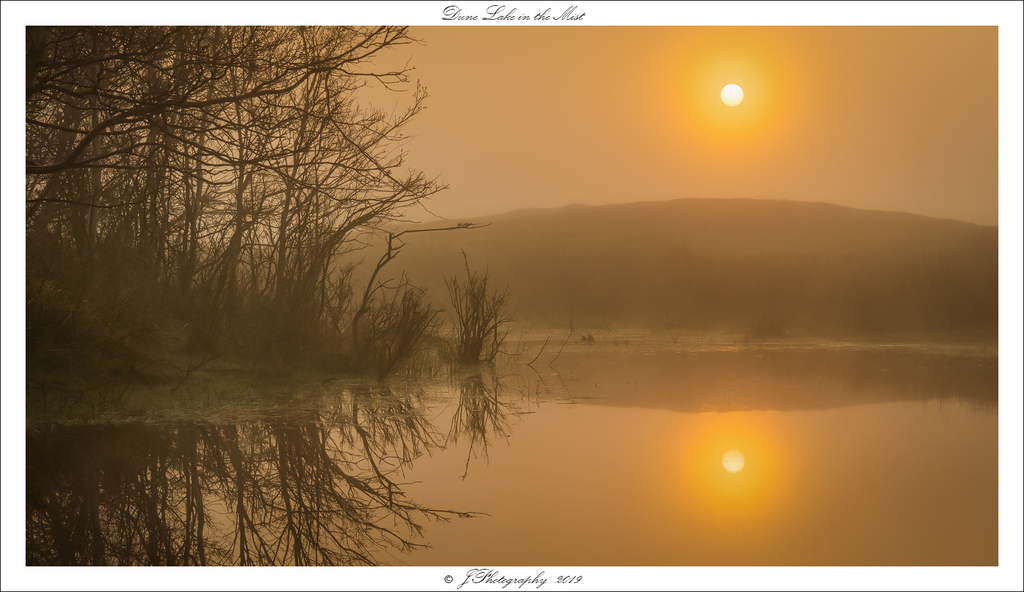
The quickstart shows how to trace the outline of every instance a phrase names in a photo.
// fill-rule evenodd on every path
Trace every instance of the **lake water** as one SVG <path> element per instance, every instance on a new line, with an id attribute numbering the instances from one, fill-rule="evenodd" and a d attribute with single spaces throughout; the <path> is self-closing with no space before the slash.
<path id="1" fill-rule="evenodd" d="M 995 565 L 997 561 L 997 353 L 994 346 L 874 345 L 829 342 L 764 345 L 621 335 L 589 343 L 569 342 L 550 366 L 558 345 L 550 345 L 532 366 L 511 362 L 489 369 L 384 385 L 336 380 L 312 390 L 265 392 L 234 418 L 218 413 L 73 425 L 31 425 L 27 439 L 27 556 L 29 564 L 222 564 L 601 565 Z"/>

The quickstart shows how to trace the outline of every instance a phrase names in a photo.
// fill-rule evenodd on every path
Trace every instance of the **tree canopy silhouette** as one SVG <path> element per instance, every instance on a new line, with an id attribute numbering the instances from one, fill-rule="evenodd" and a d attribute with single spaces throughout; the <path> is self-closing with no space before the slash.
<path id="1" fill-rule="evenodd" d="M 271 351 L 298 357 L 344 329 L 351 291 L 344 255 L 358 246 L 357 237 L 399 218 L 405 210 L 441 190 L 443 185 L 404 165 L 404 127 L 423 107 L 427 92 L 416 84 L 406 109 L 388 113 L 357 102 L 358 90 L 373 80 L 397 91 L 409 86 L 408 67 L 379 71 L 371 63 L 381 52 L 413 41 L 404 27 L 28 27 L 26 34 L 26 218 L 29 345 L 46 351 L 80 349 L 152 326 L 154 319 L 175 317 L 196 346 L 232 339 L 261 356 Z"/>

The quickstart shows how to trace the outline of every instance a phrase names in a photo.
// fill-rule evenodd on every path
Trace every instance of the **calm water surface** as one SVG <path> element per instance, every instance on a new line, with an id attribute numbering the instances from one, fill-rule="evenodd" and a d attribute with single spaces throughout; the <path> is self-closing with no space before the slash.
<path id="1" fill-rule="evenodd" d="M 775 348 L 714 345 L 633 337 L 632 343 L 569 344 L 555 364 L 513 365 L 418 383 L 381 385 L 335 382 L 320 391 L 269 402 L 263 413 L 232 421 L 179 420 L 29 427 L 27 458 L 27 555 L 29 564 L 379 564 L 448 565 L 993 565 L 997 563 L 997 356 L 993 347 L 797 345 Z"/>

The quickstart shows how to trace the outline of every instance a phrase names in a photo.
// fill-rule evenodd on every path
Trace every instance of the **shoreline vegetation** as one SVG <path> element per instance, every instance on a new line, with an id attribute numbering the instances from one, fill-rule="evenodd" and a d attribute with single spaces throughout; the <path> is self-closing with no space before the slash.
<path id="1" fill-rule="evenodd" d="M 60 392 L 67 396 L 139 383 L 169 385 L 175 393 L 199 370 L 218 366 L 272 373 L 306 370 L 385 377 L 426 348 L 447 343 L 439 337 L 444 310 L 426 298 L 423 289 L 402 278 L 375 278 L 405 246 L 393 224 L 446 187 L 439 181 L 406 166 L 406 125 L 426 106 L 427 90 L 409 81 L 410 68 L 375 70 L 375 57 L 390 49 L 416 42 L 405 27 L 215 27 L 28 27 L 26 31 L 26 366 L 29 407 Z M 366 243 L 386 237 L 388 252 L 362 286 L 352 280 Z M 406 92 L 405 105 L 386 112 L 360 101 L 362 89 L 371 85 Z M 453 311 L 454 319 L 488 305 L 487 272 L 466 267 L 470 309 Z M 477 317 L 487 337 L 495 330 L 493 319 Z M 464 362 L 475 352 L 453 342 Z M 500 311 L 496 330 L 503 329 L 506 317 Z M 453 273 L 452 287 L 464 286 Z"/>

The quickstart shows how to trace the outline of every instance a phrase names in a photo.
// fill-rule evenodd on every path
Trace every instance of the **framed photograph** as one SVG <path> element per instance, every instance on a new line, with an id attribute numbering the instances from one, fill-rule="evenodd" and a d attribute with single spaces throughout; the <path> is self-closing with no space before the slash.
<path id="1" fill-rule="evenodd" d="M 4 588 L 161 587 L 166 581 L 114 566 L 173 566 L 176 586 L 470 590 L 893 587 L 1019 588 L 1020 578 L 1021 203 L 1021 5 L 933 3 L 890 7 L 818 3 L 399 3 L 154 3 L 149 6 L 5 4 L 5 122 L 4 142 L 5 200 L 4 364 L 5 394 Z M 252 569 L 213 572 L 199 566 L 344 567 L 343 571 Z"/>

